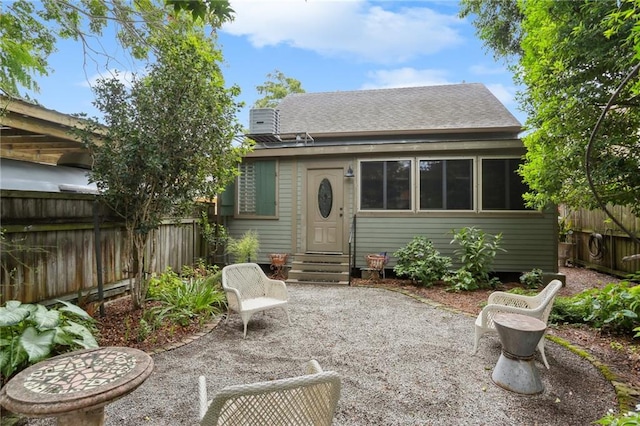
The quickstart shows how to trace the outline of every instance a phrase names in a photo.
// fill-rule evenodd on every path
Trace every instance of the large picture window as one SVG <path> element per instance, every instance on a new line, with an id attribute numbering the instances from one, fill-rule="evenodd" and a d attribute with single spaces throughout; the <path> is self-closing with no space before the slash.
<path id="1" fill-rule="evenodd" d="M 276 216 L 276 188 L 277 186 L 276 161 L 272 160 L 266 161 L 254 161 L 240 164 L 240 174 L 237 180 L 237 211 L 238 215 L 262 216 Z"/>
<path id="2" fill-rule="evenodd" d="M 424 210 L 440 209 L 453 210 L 473 210 L 473 159 L 459 159 L 433 160 L 420 160 L 419 164 L 420 200 L 419 209 Z"/>
<path id="3" fill-rule="evenodd" d="M 412 186 L 412 173 L 411 160 L 390 160 L 388 161 L 361 161 L 360 166 L 361 183 L 360 192 L 360 208 L 363 210 L 410 210 L 412 207 L 411 192 Z"/>
<path id="4" fill-rule="evenodd" d="M 527 210 L 523 199 L 523 195 L 528 189 L 527 185 L 522 181 L 522 177 L 517 172 L 518 168 L 522 160 L 515 158 L 487 159 L 482 159 L 482 210 Z"/>

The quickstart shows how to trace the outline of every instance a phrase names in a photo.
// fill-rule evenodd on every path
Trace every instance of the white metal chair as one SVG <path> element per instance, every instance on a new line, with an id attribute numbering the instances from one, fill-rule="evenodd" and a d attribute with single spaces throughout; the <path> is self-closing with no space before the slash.
<path id="1" fill-rule="evenodd" d="M 253 313 L 275 308 L 282 308 L 287 315 L 287 321 L 291 323 L 287 308 L 288 302 L 288 293 L 284 281 L 268 278 L 259 265 L 252 263 L 240 263 L 226 266 L 222 269 L 222 285 L 227 297 L 228 309 L 239 313 L 244 325 L 244 337 L 246 337 L 248 323 Z M 230 315 L 228 311 L 227 322 Z"/>
<path id="2" fill-rule="evenodd" d="M 306 363 L 306 375 L 270 381 L 230 386 L 223 389 L 209 402 L 207 398 L 206 381 L 204 376 L 199 377 L 200 424 L 210 426 L 232 425 L 245 426 L 257 425 L 282 426 L 316 426 L 331 425 L 340 395 L 341 384 L 339 375 L 332 371 L 324 372 L 315 359 Z"/>
<path id="3" fill-rule="evenodd" d="M 486 333 L 491 332 L 497 333 L 493 320 L 494 316 L 499 313 L 514 313 L 531 316 L 536 318 L 547 324 L 549 315 L 553 306 L 553 302 L 556 295 L 562 286 L 562 283 L 558 280 L 552 280 L 541 292 L 534 296 L 527 296 L 498 291 L 491 293 L 488 299 L 488 304 L 482 309 L 475 322 L 475 330 L 474 353 L 477 352 L 479 339 Z M 549 365 L 546 358 L 544 350 L 544 343 L 545 339 L 543 335 L 537 346 L 545 366 L 549 370 Z"/>

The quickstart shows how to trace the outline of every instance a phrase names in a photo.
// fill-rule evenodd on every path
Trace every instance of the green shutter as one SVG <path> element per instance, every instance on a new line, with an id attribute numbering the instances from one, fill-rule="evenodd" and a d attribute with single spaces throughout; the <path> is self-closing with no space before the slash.
<path id="1" fill-rule="evenodd" d="M 255 163 L 256 171 L 256 214 L 263 216 L 276 216 L 276 163 L 275 159 L 270 161 L 259 161 Z"/>
<path id="2" fill-rule="evenodd" d="M 219 197 L 219 214 L 222 216 L 233 216 L 234 212 L 235 190 L 235 181 L 227 186 L 224 191 Z"/>

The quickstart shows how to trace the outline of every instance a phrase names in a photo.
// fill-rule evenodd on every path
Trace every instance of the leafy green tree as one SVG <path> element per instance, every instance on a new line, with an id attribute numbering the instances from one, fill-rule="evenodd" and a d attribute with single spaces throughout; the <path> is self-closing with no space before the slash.
<path id="1" fill-rule="evenodd" d="M 172 215 L 178 217 L 191 208 L 198 197 L 210 197 L 221 190 L 236 175 L 236 167 L 247 148 L 244 142 L 232 144 L 234 137 L 242 131 L 235 117 L 240 107 L 233 99 L 240 93 L 237 87 L 226 88 L 219 65 L 223 56 L 205 35 L 203 26 L 192 26 L 178 20 L 171 23 L 171 32 L 164 31 L 155 35 L 151 42 L 158 51 L 157 62 L 148 67 L 146 76 L 134 79 L 130 89 L 117 79 L 100 80 L 95 88 L 96 98 L 94 104 L 103 113 L 106 127 L 102 128 L 97 120 L 90 120 L 91 125 L 80 133 L 93 154 L 94 164 L 91 177 L 103 194 L 101 198 L 119 214 L 125 221 L 134 275 L 131 280 L 133 305 L 140 308 L 148 290 L 146 272 L 152 270 L 155 244 L 154 231 L 165 218 Z M 91 139 L 91 133 L 100 129 L 105 136 L 100 140 Z"/>
<path id="2" fill-rule="evenodd" d="M 223 22 L 232 19 L 232 11 L 227 0 L 140 0 L 132 2 L 116 0 L 80 0 L 72 2 L 61 0 L 43 0 L 39 3 L 28 0 L 15 0 L 0 3 L 0 91 L 7 95 L 18 96 L 20 87 L 37 92 L 39 88 L 33 76 L 46 76 L 51 71 L 47 62 L 49 55 L 56 50 L 57 39 L 72 39 L 81 41 L 85 46 L 85 54 L 107 55 L 98 43 L 91 43 L 92 36 L 101 36 L 109 23 L 116 25 L 118 41 L 138 59 L 146 58 L 150 47 L 147 41 L 152 31 L 158 31 L 165 27 L 169 16 L 175 17 L 180 16 L 185 12 L 190 14 L 193 20 L 211 24 L 216 27 Z"/>
<path id="3" fill-rule="evenodd" d="M 519 56 L 523 53 L 520 44 L 522 34 L 521 23 L 523 19 L 523 14 L 516 0 L 460 0 L 459 17 L 465 18 L 471 15 L 476 15 L 473 23 L 476 28 L 476 35 L 485 42 L 486 47 L 494 52 L 494 57 L 508 59 L 513 56 Z"/>
<path id="4" fill-rule="evenodd" d="M 463 13 L 479 13 L 474 24 L 488 47 L 499 57 L 511 58 L 517 81 L 526 88 L 519 95 L 522 109 L 528 114 L 527 127 L 531 130 L 522 138 L 529 151 L 520 172 L 532 190 L 525 198 L 531 206 L 541 207 L 549 203 L 564 203 L 574 207 L 596 208 L 608 203 L 631 207 L 636 214 L 640 214 L 640 145 L 637 134 L 640 124 L 637 95 L 640 88 L 637 84 L 630 84 L 622 88 L 599 127 L 587 157 L 587 147 L 599 118 L 613 95 L 638 61 L 638 23 L 639 0 L 619 0 L 551 1 L 463 0 Z M 516 20 L 511 27 L 490 21 L 492 16 L 497 16 L 499 4 L 511 12 L 508 18 Z"/>
<path id="5" fill-rule="evenodd" d="M 267 81 L 262 85 L 256 87 L 258 93 L 264 96 L 256 101 L 253 106 L 256 108 L 275 108 L 281 100 L 289 94 L 296 93 L 306 93 L 302 86 L 301 82 L 294 78 L 286 77 L 280 70 L 274 70 L 275 72 L 267 74 Z"/>

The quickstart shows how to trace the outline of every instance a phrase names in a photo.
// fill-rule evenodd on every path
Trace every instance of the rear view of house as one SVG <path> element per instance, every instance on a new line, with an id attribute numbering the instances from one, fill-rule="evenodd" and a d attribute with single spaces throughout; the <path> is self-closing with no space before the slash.
<path id="1" fill-rule="evenodd" d="M 248 230 L 258 231 L 261 247 L 259 262 L 269 264 L 269 253 L 289 253 L 294 262 L 306 257 L 321 260 L 351 255 L 354 269 L 365 267 L 365 254 L 384 252 L 391 254 L 417 236 L 426 236 L 444 256 L 453 256 L 452 232 L 467 226 L 475 226 L 490 234 L 502 233 L 505 252 L 498 254 L 494 266 L 500 272 L 522 272 L 537 268 L 556 272 L 556 212 L 552 209 L 543 212 L 527 209 L 521 196 L 527 189 L 517 171 L 526 150 L 518 136 L 522 125 L 483 84 L 457 84 L 450 85 L 341 92 L 292 94 L 283 99 L 276 109 L 253 109 L 250 114 L 250 137 L 256 141 L 256 149 L 247 155 L 240 167 L 241 175 L 223 195 L 221 213 L 230 234 L 236 238 Z M 396 261 L 391 257 L 388 267 L 392 267 Z"/>

